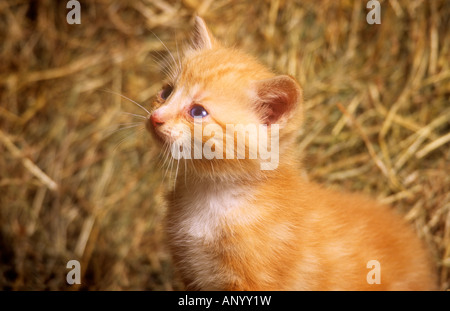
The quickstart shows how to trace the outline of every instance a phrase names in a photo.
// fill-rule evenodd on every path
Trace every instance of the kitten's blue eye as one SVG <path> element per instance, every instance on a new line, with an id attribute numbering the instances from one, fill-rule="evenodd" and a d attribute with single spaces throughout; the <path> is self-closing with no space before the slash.
<path id="1" fill-rule="evenodd" d="M 208 114 L 208 113 L 203 107 L 199 105 L 196 105 L 192 107 L 190 111 L 190 115 L 195 118 L 196 117 L 200 117 L 202 118 L 207 116 Z"/>

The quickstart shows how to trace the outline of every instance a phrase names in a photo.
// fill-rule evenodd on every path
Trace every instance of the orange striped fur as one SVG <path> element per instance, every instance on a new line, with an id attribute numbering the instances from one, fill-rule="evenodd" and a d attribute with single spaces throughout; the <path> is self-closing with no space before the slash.
<path id="1" fill-rule="evenodd" d="M 411 228 L 389 208 L 360 195 L 334 192 L 300 178 L 298 159 L 293 154 L 295 133 L 301 125 L 303 112 L 302 90 L 295 80 L 288 76 L 277 76 L 253 58 L 238 50 L 224 47 L 213 37 L 201 18 L 196 18 L 195 34 L 191 48 L 185 51 L 183 60 L 175 60 L 166 88 L 156 98 L 147 127 L 166 148 L 177 137 L 189 134 L 174 131 L 181 123 L 193 131 L 192 107 L 199 104 L 208 113 L 201 125 L 216 124 L 225 130 L 227 124 L 266 124 L 271 130 L 274 124 L 280 124 L 279 145 L 279 164 L 275 170 L 260 170 L 260 159 L 248 159 L 248 149 L 245 159 L 200 159 L 180 160 L 175 189 L 167 195 L 168 210 L 166 220 L 168 243 L 175 264 L 187 289 L 199 290 L 436 290 L 434 275 L 426 250 Z M 380 265 L 380 284 L 369 284 L 366 277 L 371 270 L 366 263 L 375 259 Z M 215 141 L 217 149 L 224 153 L 224 139 Z M 186 136 L 185 143 L 191 143 L 192 136 Z M 234 138 L 245 133 L 237 131 Z"/>

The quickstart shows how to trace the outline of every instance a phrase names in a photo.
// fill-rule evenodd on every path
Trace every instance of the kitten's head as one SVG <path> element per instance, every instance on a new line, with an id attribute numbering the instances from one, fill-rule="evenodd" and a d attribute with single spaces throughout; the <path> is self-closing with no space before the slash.
<path id="1" fill-rule="evenodd" d="M 182 59 L 174 62 L 171 76 L 157 95 L 152 105 L 152 112 L 148 117 L 147 127 L 157 140 L 171 150 L 171 155 L 178 159 L 187 158 L 187 168 L 199 176 L 210 176 L 223 178 L 236 177 L 244 175 L 259 175 L 262 170 L 275 169 L 292 139 L 302 120 L 302 89 L 293 77 L 285 75 L 276 75 L 253 58 L 238 50 L 222 46 L 212 35 L 201 18 L 196 17 L 194 34 L 190 47 L 185 51 Z"/>

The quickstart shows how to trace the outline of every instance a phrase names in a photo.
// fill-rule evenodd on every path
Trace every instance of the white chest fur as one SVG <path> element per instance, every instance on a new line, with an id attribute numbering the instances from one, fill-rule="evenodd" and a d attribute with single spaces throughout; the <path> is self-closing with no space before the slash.
<path id="1" fill-rule="evenodd" d="M 169 241 L 178 253 L 179 262 L 177 264 L 182 273 L 189 276 L 194 286 L 204 289 L 220 289 L 220 282 L 223 281 L 217 268 L 219 265 L 217 255 L 217 242 L 221 235 L 224 223 L 232 221 L 229 216 L 231 211 L 241 207 L 249 197 L 246 189 L 239 185 L 229 184 L 205 184 L 196 185 L 188 189 L 184 189 L 182 193 L 177 193 L 177 198 L 169 208 L 176 208 L 176 213 L 169 213 L 168 225 Z"/>
<path id="2" fill-rule="evenodd" d="M 183 232 L 183 235 L 195 240 L 197 239 L 208 240 L 215 239 L 215 235 L 226 218 L 230 211 L 243 205 L 248 197 L 241 186 L 231 185 L 201 184 L 184 191 L 176 202 L 180 214 L 177 218 L 177 231 Z"/>

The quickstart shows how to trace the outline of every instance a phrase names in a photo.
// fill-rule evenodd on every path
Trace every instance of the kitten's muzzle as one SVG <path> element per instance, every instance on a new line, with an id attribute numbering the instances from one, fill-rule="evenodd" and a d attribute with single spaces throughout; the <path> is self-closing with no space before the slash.
<path id="1" fill-rule="evenodd" d="M 162 142 L 165 140 L 161 132 L 161 128 L 160 127 L 165 123 L 158 116 L 154 111 L 148 118 L 146 124 L 145 124 L 148 131 L 158 140 Z"/>
<path id="2" fill-rule="evenodd" d="M 151 124 L 155 129 L 164 124 L 164 120 L 163 122 L 162 118 L 155 112 L 150 115 L 149 120 Z"/>

